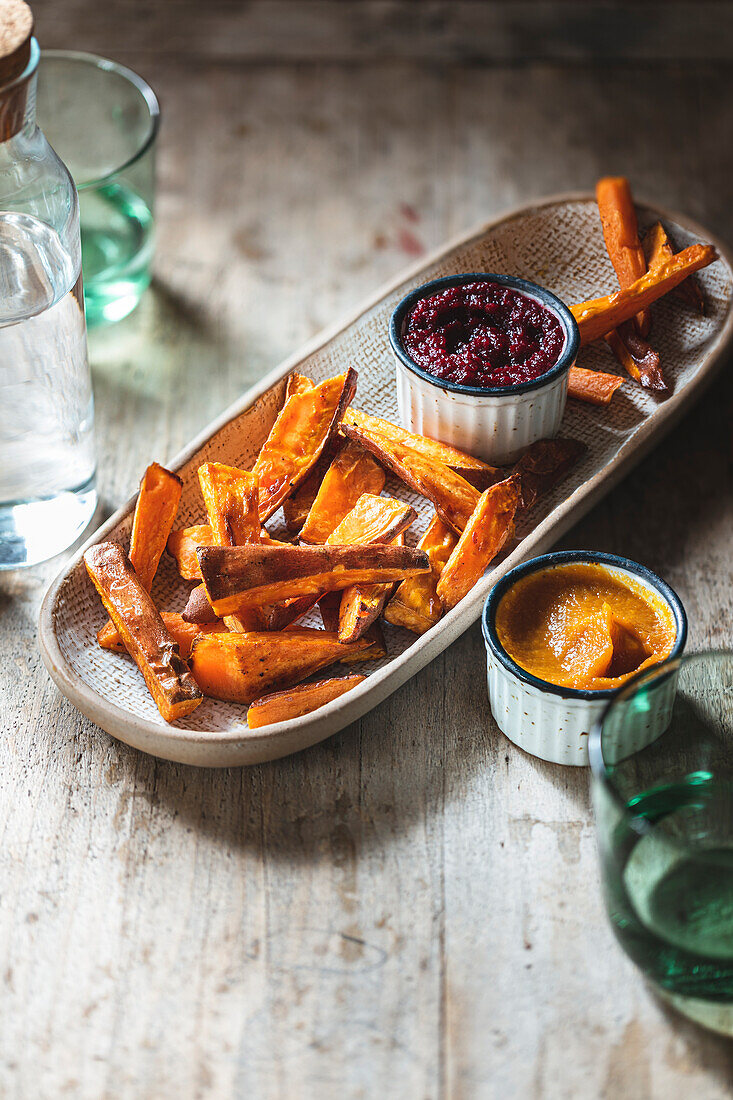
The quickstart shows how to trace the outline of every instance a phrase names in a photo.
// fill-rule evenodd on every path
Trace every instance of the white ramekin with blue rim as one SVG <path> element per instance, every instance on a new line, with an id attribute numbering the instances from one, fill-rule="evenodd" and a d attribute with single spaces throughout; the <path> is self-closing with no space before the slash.
<path id="1" fill-rule="evenodd" d="M 398 409 L 403 426 L 407 429 L 459 448 L 493 465 L 515 462 L 532 442 L 558 434 L 566 404 L 569 372 L 576 359 L 580 343 L 578 326 L 569 308 L 554 294 L 541 286 L 514 276 L 490 273 L 464 273 L 436 279 L 417 288 L 404 297 L 393 311 L 389 328 L 390 343 L 395 356 Z M 532 298 L 554 314 L 561 323 L 565 336 L 564 347 L 557 362 L 542 375 L 531 381 L 503 387 L 482 387 L 458 384 L 432 375 L 413 360 L 404 348 L 403 335 L 407 316 L 417 302 L 448 288 L 476 282 L 497 283 Z"/>
<path id="2" fill-rule="evenodd" d="M 588 765 L 588 739 L 591 730 L 619 689 L 591 691 L 564 687 L 541 680 L 518 665 L 500 643 L 496 628 L 497 609 L 505 593 L 524 576 L 554 567 L 577 563 L 601 566 L 620 580 L 627 577 L 661 597 L 670 609 L 675 623 L 675 641 L 666 662 L 678 658 L 683 652 L 687 634 L 687 617 L 680 599 L 670 586 L 645 566 L 613 554 L 575 550 L 556 552 L 534 558 L 514 568 L 494 585 L 484 605 L 482 627 L 487 652 L 488 692 L 493 717 L 506 737 L 525 751 L 549 762 L 578 766 Z M 629 735 L 637 750 L 659 736 L 668 723 L 675 678 L 671 676 L 653 696 L 649 710 L 639 721 L 639 728 Z"/>

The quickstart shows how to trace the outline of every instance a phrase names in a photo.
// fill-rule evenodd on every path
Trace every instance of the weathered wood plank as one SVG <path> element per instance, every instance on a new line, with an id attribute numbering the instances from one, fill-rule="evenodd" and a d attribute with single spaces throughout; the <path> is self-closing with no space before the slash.
<path id="1" fill-rule="evenodd" d="M 248 771 L 206 772 L 155 761 L 113 742 L 58 698 L 35 651 L 34 620 L 52 565 L 0 580 L 0 940 L 3 1024 L 0 1030 L 0 1094 L 13 1098 L 264 1097 L 526 1097 L 630 1100 L 723 1099 L 733 1073 L 731 1047 L 661 1009 L 615 944 L 602 912 L 585 773 L 537 763 L 505 742 L 488 716 L 478 627 L 357 726 L 304 754 Z M 147 461 L 166 458 L 263 371 L 425 248 L 509 204 L 549 191 L 589 186 L 600 171 L 628 171 L 641 193 L 690 212 L 730 239 L 733 230 L 727 187 L 733 162 L 722 136 L 731 125 L 727 77 L 701 66 L 660 76 L 640 68 L 613 70 L 438 71 L 413 65 L 237 69 L 160 63 L 154 73 L 163 99 L 157 285 L 131 319 L 92 338 L 103 497 L 110 508 L 131 494 Z M 648 461 L 564 541 L 623 552 L 660 570 L 679 591 L 691 615 L 691 646 L 732 644 L 729 459 L 733 382 L 726 377 Z"/>
<path id="2" fill-rule="evenodd" d="M 584 3 L 573 0 L 380 0 L 210 0 L 169 0 L 163 5 L 142 4 L 139 0 L 109 0 L 98 6 L 83 0 L 67 0 L 62 6 L 49 0 L 38 0 L 34 5 L 39 33 L 46 47 L 69 44 L 118 57 L 121 50 L 154 57 L 201 58 L 227 62 L 371 62 L 392 59 L 446 63 L 589 62 L 701 60 L 727 62 L 733 60 L 733 10 L 718 0 L 606 0 Z"/>

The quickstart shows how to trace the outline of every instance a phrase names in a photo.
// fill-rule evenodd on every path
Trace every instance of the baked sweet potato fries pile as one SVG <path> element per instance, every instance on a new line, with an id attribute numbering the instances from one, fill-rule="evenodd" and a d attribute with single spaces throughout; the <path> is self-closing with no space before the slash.
<path id="1" fill-rule="evenodd" d="M 657 221 L 640 240 L 635 207 L 628 181 L 622 177 L 605 177 L 597 182 L 596 195 L 606 247 L 619 283 L 619 292 L 570 307 L 579 325 L 582 345 L 604 338 L 619 363 L 637 384 L 665 396 L 669 391 L 658 353 L 647 340 L 651 325 L 650 305 L 670 292 L 694 312 L 704 313 L 704 300 L 694 273 L 707 266 L 718 257 L 711 245 L 695 244 L 676 254 L 662 224 Z M 569 396 L 595 404 L 608 404 L 623 381 L 622 376 L 575 367 L 570 370 Z"/>
<path id="2" fill-rule="evenodd" d="M 353 369 L 317 384 L 298 374 L 290 375 L 282 408 L 250 471 L 208 460 L 197 469 L 207 522 L 174 530 L 182 486 L 179 478 L 155 463 L 146 472 L 137 498 L 128 553 L 116 542 L 93 546 L 83 560 L 111 620 L 97 634 L 101 647 L 127 653 L 135 660 L 164 719 L 171 722 L 190 714 L 205 696 L 246 704 L 251 728 L 306 714 L 356 686 L 365 678 L 355 674 L 304 684 L 300 683 L 329 665 L 383 658 L 387 653 L 381 620 L 422 635 L 464 598 L 514 534 L 516 520 L 563 477 L 585 450 L 581 443 L 561 438 L 534 443 L 512 469 L 495 468 L 450 446 L 414 434 L 352 406 L 358 377 Z M 183 610 L 158 610 L 149 592 L 164 549 L 168 549 L 182 578 L 195 584 Z M 416 548 L 406 544 L 405 535 L 418 516 L 414 508 L 383 493 L 388 472 L 431 503 L 435 512 Z M 291 542 L 274 539 L 264 525 L 281 506 Z M 325 629 L 303 628 L 301 619 L 317 606 Z"/>
<path id="3" fill-rule="evenodd" d="M 174 530 L 182 486 L 180 478 L 154 463 L 144 475 L 135 510 L 128 554 L 116 543 L 99 544 L 85 552 L 85 565 L 110 618 L 98 633 L 99 646 L 131 655 L 166 722 L 187 716 L 205 696 L 247 704 L 251 728 L 306 714 L 343 694 L 365 679 L 358 674 L 301 684 L 328 665 L 383 658 L 387 653 L 381 620 L 422 635 L 466 596 L 514 534 L 515 522 L 567 473 L 585 448 L 574 440 L 559 438 L 534 443 L 512 469 L 497 469 L 450 446 L 410 432 L 353 406 L 358 375 L 353 369 L 317 384 L 294 372 L 288 380 L 284 404 L 250 471 L 209 460 L 197 469 L 207 522 Z M 621 288 L 616 293 L 571 307 L 584 344 L 604 338 L 620 363 L 639 385 L 665 393 L 667 389 L 658 353 L 648 343 L 651 304 L 671 291 L 696 312 L 705 308 L 693 274 L 717 258 L 712 246 L 695 244 L 676 254 L 660 222 L 641 241 L 628 181 L 605 178 L 596 187 L 605 242 Z M 164 549 L 168 549 L 183 579 L 195 583 L 184 610 L 158 610 L 149 592 Z M 608 404 L 623 379 L 617 375 L 572 367 L 569 395 L 596 404 Z M 431 522 L 413 549 L 404 536 L 418 516 L 411 506 L 382 494 L 389 473 L 434 506 Z M 281 507 L 291 542 L 274 539 L 264 525 Z M 300 626 L 303 617 L 318 607 L 324 630 Z"/>

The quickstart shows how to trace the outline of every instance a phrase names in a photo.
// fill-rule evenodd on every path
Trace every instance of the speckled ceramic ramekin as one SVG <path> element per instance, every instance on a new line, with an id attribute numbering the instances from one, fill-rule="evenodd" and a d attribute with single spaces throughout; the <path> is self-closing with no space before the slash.
<path id="1" fill-rule="evenodd" d="M 455 446 L 493 465 L 500 465 L 514 462 L 530 444 L 541 438 L 551 438 L 558 432 L 566 404 L 569 371 L 577 356 L 580 340 L 577 324 L 568 307 L 551 292 L 531 282 L 512 276 L 488 273 L 467 273 L 436 279 L 419 287 L 403 298 L 392 314 L 389 331 L 390 342 L 395 356 L 398 409 L 404 428 Z M 561 323 L 565 334 L 565 344 L 558 362 L 536 380 L 511 386 L 489 388 L 463 385 L 436 378 L 414 362 L 404 349 L 402 337 L 407 314 L 418 301 L 449 287 L 473 282 L 494 282 L 533 298 L 554 313 Z"/>
<path id="2" fill-rule="evenodd" d="M 672 612 L 676 629 L 675 641 L 668 660 L 679 657 L 684 649 L 687 632 L 687 619 L 682 603 L 674 590 L 646 567 L 616 555 L 575 550 L 544 555 L 518 565 L 493 586 L 484 606 L 482 628 L 487 651 L 488 689 L 492 713 L 499 727 L 508 739 L 527 752 L 550 762 L 578 766 L 588 765 L 588 735 L 618 689 L 594 691 L 567 688 L 542 681 L 516 664 L 500 643 L 496 629 L 496 615 L 502 596 L 523 576 L 553 567 L 576 563 L 601 565 L 610 573 L 622 579 L 628 577 L 662 597 Z M 673 699 L 674 683 L 672 677 L 666 687 L 654 694 L 649 711 L 644 715 L 638 730 L 628 735 L 637 748 L 654 740 L 664 729 L 669 719 L 670 695 Z"/>

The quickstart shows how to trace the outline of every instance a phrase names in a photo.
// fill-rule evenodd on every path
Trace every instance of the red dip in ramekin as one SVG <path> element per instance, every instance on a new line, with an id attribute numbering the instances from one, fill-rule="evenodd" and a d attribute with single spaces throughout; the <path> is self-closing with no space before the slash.
<path id="1" fill-rule="evenodd" d="M 416 364 L 433 376 L 461 385 L 484 387 L 500 387 L 517 385 L 535 380 L 552 368 L 559 360 L 565 345 L 565 333 L 559 318 L 538 300 L 497 282 L 477 281 L 447 287 L 416 302 L 406 315 L 402 336 L 404 349 Z"/>

